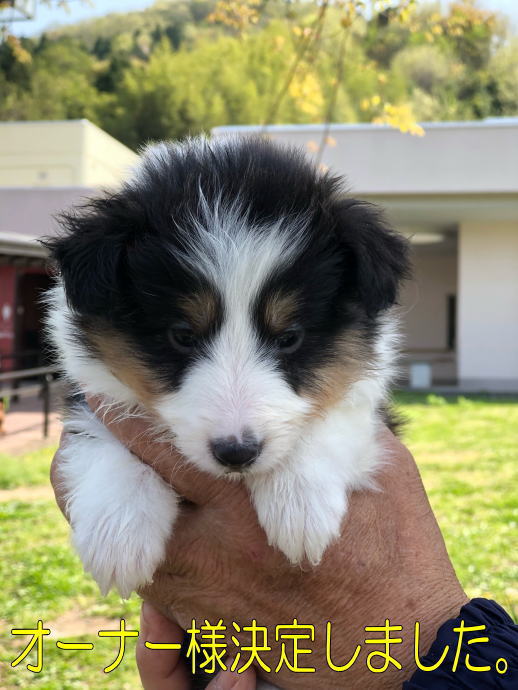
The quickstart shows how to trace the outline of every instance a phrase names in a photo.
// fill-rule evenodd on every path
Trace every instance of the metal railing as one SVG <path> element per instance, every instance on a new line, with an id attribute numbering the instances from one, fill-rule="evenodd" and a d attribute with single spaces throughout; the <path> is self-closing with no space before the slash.
<path id="1" fill-rule="evenodd" d="M 48 437 L 49 429 L 49 422 L 51 399 L 51 390 L 57 368 L 48 366 L 15 371 L 0 373 L 0 409 L 3 409 L 3 399 L 13 397 L 19 398 L 37 395 L 42 397 L 43 410 L 43 434 L 45 438 Z M 26 380 L 31 381 L 31 379 L 37 379 L 38 383 L 21 386 L 18 385 L 21 381 Z M 4 389 L 3 384 L 8 382 L 12 386 Z"/>

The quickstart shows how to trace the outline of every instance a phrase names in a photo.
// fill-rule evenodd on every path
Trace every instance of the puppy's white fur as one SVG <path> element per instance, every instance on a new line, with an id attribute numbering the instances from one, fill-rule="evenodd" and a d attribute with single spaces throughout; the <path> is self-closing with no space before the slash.
<path id="1" fill-rule="evenodd" d="M 288 264 L 304 246 L 304 218 L 279 219 L 276 225 L 250 231 L 248 218 L 238 201 L 229 208 L 208 207 L 200 190 L 201 222 L 195 220 L 185 241 L 184 264 L 195 272 L 202 271 L 220 290 L 225 306 L 225 319 L 207 354 L 189 370 L 179 390 L 160 396 L 152 410 L 174 437 L 175 446 L 200 469 L 218 475 L 223 471 L 208 449 L 212 438 L 231 436 L 241 437 L 249 429 L 264 446 L 250 473 L 243 475 L 259 518 L 271 544 L 279 548 L 294 565 L 306 558 L 313 564 L 319 563 L 327 546 L 338 536 L 347 507 L 348 491 L 373 485 L 372 475 L 379 462 L 377 409 L 384 398 L 391 375 L 396 341 L 393 313 L 381 321 L 369 374 L 346 390 L 343 399 L 323 416 L 312 415 L 312 400 L 296 394 L 282 377 L 274 358 L 258 344 L 250 319 L 250 306 L 276 266 Z M 63 454 L 62 475 L 75 545 L 86 568 L 105 592 L 114 585 L 124 596 L 150 581 L 164 554 L 165 545 L 177 513 L 177 497 L 151 469 L 140 462 L 86 409 L 66 421 L 66 430 L 72 431 Z M 61 359 L 62 368 L 70 382 L 82 392 L 101 396 L 122 406 L 139 405 L 135 392 L 115 377 L 81 342 L 62 285 L 58 283 L 49 296 L 48 332 Z M 146 157 L 157 165 L 168 151 L 161 147 L 149 150 Z"/>
<path id="2" fill-rule="evenodd" d="M 269 457 L 264 471 L 245 476 L 258 517 L 271 544 L 282 550 L 292 563 L 300 563 L 306 556 L 312 564 L 318 563 L 328 545 L 339 536 L 341 524 L 347 509 L 347 495 L 350 490 L 373 486 L 372 475 L 379 462 L 377 406 L 385 394 L 395 338 L 391 324 L 394 319 L 387 319 L 377 347 L 383 365 L 377 373 L 354 384 L 340 403 L 323 417 L 303 426 L 304 414 L 310 403 L 301 405 L 299 396 L 289 408 L 290 395 L 273 373 L 259 367 L 255 373 L 264 390 L 264 398 L 257 408 L 265 423 L 273 420 L 277 432 L 277 463 Z M 123 596 L 152 580 L 153 573 L 163 559 L 166 542 L 177 515 L 177 496 L 150 468 L 139 461 L 85 408 L 66 421 L 65 430 L 71 431 L 60 468 L 75 545 L 87 571 L 91 572 L 104 593 L 114 585 Z M 134 393 L 111 374 L 102 362 L 93 358 L 71 334 L 72 315 L 65 301 L 62 287 L 58 285 L 52 292 L 49 329 L 64 361 L 64 367 L 70 379 L 84 391 L 131 405 L 138 402 Z M 161 399 L 156 411 L 186 438 L 193 437 L 192 446 L 186 441 L 178 445 L 188 454 L 198 446 L 198 429 L 192 429 L 190 420 L 200 413 L 201 418 L 211 419 L 211 404 L 223 404 L 222 410 L 228 409 L 228 401 L 211 400 L 208 411 L 200 410 L 200 400 L 186 392 L 213 387 L 206 376 L 211 373 L 202 367 L 190 374 L 193 378 L 179 393 Z M 218 466 L 208 463 L 202 453 L 199 467 L 216 474 Z M 275 400 L 286 412 L 286 419 L 275 417 Z M 216 373 L 220 364 L 225 372 L 224 360 L 211 363 Z M 259 391 L 252 378 L 249 382 L 256 396 Z"/>
<path id="3" fill-rule="evenodd" d="M 91 573 L 104 595 L 115 585 L 124 598 L 139 586 L 151 581 L 156 566 L 162 559 L 171 527 L 177 516 L 177 497 L 159 475 L 129 452 L 86 407 L 68 417 L 63 429 L 70 434 L 61 452 L 59 471 L 66 493 L 66 510 L 71 524 L 74 544 L 81 558 L 86 571 Z"/>

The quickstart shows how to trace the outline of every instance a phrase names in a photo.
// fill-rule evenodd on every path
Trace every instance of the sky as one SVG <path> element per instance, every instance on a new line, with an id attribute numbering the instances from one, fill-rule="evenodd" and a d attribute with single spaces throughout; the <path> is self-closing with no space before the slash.
<path id="1" fill-rule="evenodd" d="M 37 1 L 36 17 L 32 20 L 16 22 L 11 25 L 11 31 L 17 35 L 31 36 L 40 33 L 46 29 L 61 24 L 72 23 L 83 19 L 87 19 L 105 15 L 114 12 L 127 12 L 142 9 L 154 4 L 156 0 L 68 0 L 70 11 L 55 7 L 48 7 Z"/>
<path id="2" fill-rule="evenodd" d="M 60 8 L 49 8 L 37 2 L 36 18 L 32 20 L 13 23 L 10 30 L 15 34 L 29 36 L 41 33 L 44 30 L 59 24 L 70 23 L 80 20 L 108 14 L 112 12 L 125 12 L 144 8 L 154 4 L 155 0 L 90 0 L 91 5 L 81 0 L 69 0 L 71 10 L 70 14 Z M 479 6 L 490 9 L 500 10 L 512 18 L 514 27 L 518 27 L 518 0 L 479 0 Z"/>

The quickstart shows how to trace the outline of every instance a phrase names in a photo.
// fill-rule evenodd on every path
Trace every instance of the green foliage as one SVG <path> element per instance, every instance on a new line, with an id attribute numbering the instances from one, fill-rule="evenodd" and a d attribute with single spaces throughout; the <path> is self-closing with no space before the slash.
<path id="1" fill-rule="evenodd" d="M 516 39 L 502 46 L 494 55 L 489 63 L 488 70 L 491 87 L 491 92 L 493 96 L 492 109 L 496 114 L 504 116 L 515 116 L 518 112 L 518 39 Z"/>
<path id="2" fill-rule="evenodd" d="M 464 119 L 518 114 L 518 44 L 507 35 L 505 23 L 467 0 L 461 0 L 440 12 L 435 4 L 422 7 L 404 23 L 387 14 L 356 20 L 348 32 L 342 80 L 336 85 L 337 58 L 342 31 L 340 8 L 331 6 L 310 50 L 302 56 L 290 82 L 286 81 L 305 36 L 319 16 L 314 3 L 273 1 L 262 4 L 258 23 L 242 35 L 228 26 L 209 21 L 216 0 L 161 1 L 144 11 L 108 16 L 59 29 L 37 39 L 23 39 L 18 46 L 7 41 L 0 45 L 0 119 L 63 119 L 87 117 L 134 149 L 150 139 L 183 137 L 223 124 L 258 124 L 266 121 L 300 123 L 325 121 L 329 102 L 335 100 L 332 116 L 335 121 L 369 121 L 381 114 L 383 103 L 408 104 L 418 120 Z"/>

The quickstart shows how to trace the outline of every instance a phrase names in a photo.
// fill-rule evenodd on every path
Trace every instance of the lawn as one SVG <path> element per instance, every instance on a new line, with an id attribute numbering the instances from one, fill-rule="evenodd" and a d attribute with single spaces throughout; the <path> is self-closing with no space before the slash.
<path id="1" fill-rule="evenodd" d="M 26 688 L 28 684 L 47 690 L 71 690 L 100 687 L 120 690 L 139 687 L 133 656 L 134 641 L 128 642 L 126 655 L 120 667 L 106 676 L 102 669 L 114 660 L 117 652 L 117 640 L 96 637 L 98 629 L 116 629 L 120 618 L 126 618 L 127 628 L 138 629 L 138 599 L 122 602 L 115 594 L 101 599 L 94 583 L 82 573 L 79 562 L 69 547 L 67 526 L 50 497 L 41 487 L 47 485 L 48 468 L 54 450 L 50 448 L 23 456 L 0 456 L 0 689 Z M 417 460 L 459 578 L 470 596 L 488 596 L 496 599 L 516 615 L 518 608 L 517 576 L 518 530 L 518 399 L 457 398 L 448 400 L 434 396 L 400 395 L 397 401 L 408 422 L 403 436 Z M 11 628 L 35 627 L 39 617 L 56 635 L 46 639 L 43 671 L 35 676 L 25 668 L 26 660 L 12 670 L 9 664 L 23 649 L 22 638 L 10 636 Z M 66 651 L 56 649 L 55 639 L 94 642 L 94 651 Z M 70 638 L 70 629 L 83 631 L 83 636 Z"/>

